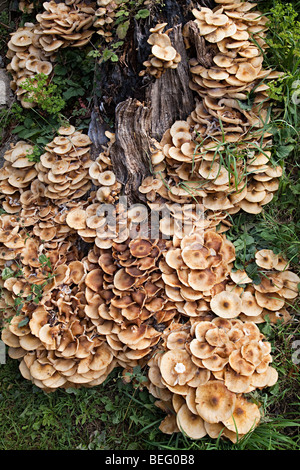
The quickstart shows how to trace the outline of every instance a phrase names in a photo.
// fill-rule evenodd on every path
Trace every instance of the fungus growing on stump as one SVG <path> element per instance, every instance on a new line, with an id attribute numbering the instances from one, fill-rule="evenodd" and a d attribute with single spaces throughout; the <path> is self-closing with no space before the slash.
<path id="1" fill-rule="evenodd" d="M 290 270 L 284 257 L 263 246 L 243 268 L 235 270 L 235 244 L 225 236 L 232 223 L 230 217 L 241 211 L 254 215 L 262 212 L 277 190 L 284 169 L 272 162 L 272 134 L 268 132 L 270 99 L 268 82 L 282 75 L 263 66 L 263 53 L 266 48 L 266 17 L 255 11 L 253 3 L 228 0 L 216 0 L 215 8 L 201 7 L 191 10 L 195 18 L 183 26 L 165 30 L 168 23 L 154 24 L 147 39 L 152 51 L 140 75 L 149 74 L 155 78 L 144 85 L 152 90 L 144 101 L 131 97 L 116 106 L 115 132 L 105 131 L 106 142 L 95 156 L 92 138 L 72 125 L 62 124 L 55 137 L 46 145 L 38 163 L 29 160 L 34 147 L 23 140 L 11 145 L 4 155 L 4 164 L 0 171 L 1 202 L 5 213 L 0 215 L 1 319 L 3 326 L 1 339 L 9 347 L 9 357 L 18 360 L 22 376 L 48 393 L 60 388 L 92 387 L 103 383 L 115 367 L 121 368 L 124 382 L 137 365 L 147 372 L 146 387 L 156 399 L 156 405 L 167 414 L 158 429 L 166 433 L 182 432 L 191 439 L 222 438 L 235 442 L 258 425 L 261 418 L 260 407 L 244 395 L 275 385 L 278 379 L 270 344 L 257 325 L 265 321 L 288 321 L 290 317 L 287 307 L 297 298 L 300 277 Z M 113 38 L 113 30 L 120 13 L 117 3 L 110 0 L 99 0 L 88 5 L 76 0 L 63 3 L 45 2 L 35 24 L 27 23 L 11 34 L 7 54 L 12 89 L 24 107 L 29 107 L 21 83 L 40 72 L 52 78 L 56 53 L 62 48 L 86 46 L 95 31 L 109 44 Z M 158 88 L 171 104 L 169 89 L 184 109 L 166 109 L 155 102 L 155 92 Z M 158 232 L 153 237 L 149 223 L 149 213 L 156 216 Z M 254 283 L 249 267 L 253 262 L 257 275 Z M 178 34 L 187 51 L 179 48 Z M 124 195 L 129 197 L 129 208 L 122 199 Z M 173 91 L 175 83 L 181 83 L 180 90 Z"/>

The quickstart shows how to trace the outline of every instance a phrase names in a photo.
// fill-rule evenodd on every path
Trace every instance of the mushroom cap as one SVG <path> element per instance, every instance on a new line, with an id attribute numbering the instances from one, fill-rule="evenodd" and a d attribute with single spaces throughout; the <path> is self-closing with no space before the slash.
<path id="1" fill-rule="evenodd" d="M 160 368 L 162 377 L 166 383 L 171 386 L 182 385 L 186 384 L 190 380 L 191 380 L 196 372 L 197 368 L 193 363 L 190 356 L 188 352 L 182 349 L 173 349 L 166 352 L 162 357 L 160 363 Z"/>
<path id="2" fill-rule="evenodd" d="M 277 311 L 284 307 L 285 303 L 285 299 L 282 297 L 277 293 L 264 294 L 257 291 L 255 291 L 255 297 L 258 305 L 263 308 L 269 310 L 273 311 Z"/>
<path id="3" fill-rule="evenodd" d="M 208 249 L 204 246 L 200 247 L 200 243 L 185 247 L 181 252 L 181 255 L 184 262 L 190 269 L 203 269 L 207 268 L 209 264 L 207 259 L 210 253 Z"/>
<path id="4" fill-rule="evenodd" d="M 116 181 L 116 177 L 113 171 L 107 170 L 99 174 L 98 178 L 97 178 L 99 183 L 102 185 L 106 186 L 110 186 L 114 185 Z"/>
<path id="5" fill-rule="evenodd" d="M 242 397 L 237 397 L 235 407 L 231 416 L 227 419 L 222 421 L 226 427 L 226 428 L 233 432 L 237 432 L 238 435 L 245 434 L 257 426 L 261 418 L 260 413 L 258 406 L 254 403 L 248 401 Z"/>
<path id="6" fill-rule="evenodd" d="M 69 212 L 66 218 L 66 221 L 69 226 L 74 229 L 79 230 L 86 228 L 86 213 L 83 209 L 77 208 L 79 209 L 74 209 Z"/>
<path id="7" fill-rule="evenodd" d="M 30 46 L 28 45 L 32 44 L 32 39 L 34 35 L 31 31 L 23 29 L 19 29 L 19 30 L 12 34 L 11 39 L 12 44 L 19 47 Z"/>
<path id="8" fill-rule="evenodd" d="M 46 363 L 43 364 L 37 360 L 35 360 L 29 369 L 30 371 L 31 376 L 34 378 L 42 381 L 51 377 L 56 371 L 54 367 L 50 364 Z"/>
<path id="9" fill-rule="evenodd" d="M 226 357 L 222 357 L 216 353 L 214 353 L 209 357 L 205 359 L 202 360 L 203 366 L 209 370 L 213 372 L 222 371 L 228 362 L 228 358 Z"/>
<path id="10" fill-rule="evenodd" d="M 216 325 L 209 321 L 199 321 L 201 322 L 197 322 L 194 328 L 194 333 L 195 337 L 198 341 L 203 342 L 206 340 L 206 334 L 209 329 L 216 329 Z"/>
<path id="11" fill-rule="evenodd" d="M 115 288 L 121 291 L 125 291 L 133 287 L 136 282 L 136 278 L 130 275 L 126 272 L 124 268 L 120 268 L 116 273 L 114 277 L 114 284 Z"/>
<path id="12" fill-rule="evenodd" d="M 38 73 L 42 73 L 46 75 L 48 75 L 52 72 L 53 68 L 52 64 L 50 61 L 40 60 L 42 61 L 37 61 L 37 63 L 35 67 L 35 72 Z"/>
<path id="13" fill-rule="evenodd" d="M 188 280 L 189 286 L 193 288 L 196 291 L 208 291 L 215 285 L 217 281 L 217 277 L 216 276 L 210 269 L 206 268 L 207 269 L 195 269 L 190 272 L 188 276 Z"/>
<path id="14" fill-rule="evenodd" d="M 247 275 L 246 271 L 242 270 L 237 270 L 236 272 L 232 271 L 230 272 L 230 276 L 232 280 L 235 284 L 244 284 L 251 283 L 252 281 L 252 279 Z"/>
<path id="15" fill-rule="evenodd" d="M 157 45 L 164 48 L 167 47 L 171 46 L 171 41 L 168 35 L 163 33 L 152 33 L 148 38 L 147 42 L 151 45 Z"/>
<path id="16" fill-rule="evenodd" d="M 241 81 L 246 83 L 251 82 L 255 80 L 257 76 L 257 69 L 247 62 L 242 62 L 244 63 L 239 64 L 238 70 L 236 74 L 236 78 Z"/>
<path id="17" fill-rule="evenodd" d="M 176 56 L 176 50 L 172 46 L 162 47 L 158 45 L 155 44 L 152 48 L 151 50 L 153 55 L 159 59 L 165 61 L 165 62 L 172 61 Z"/>
<path id="18" fill-rule="evenodd" d="M 278 263 L 278 255 L 277 255 L 271 250 L 265 249 L 263 249 L 256 252 L 255 257 L 256 264 L 261 267 L 268 270 L 276 268 L 276 267 Z"/>
<path id="19" fill-rule="evenodd" d="M 103 273 L 101 269 L 93 269 L 92 271 L 88 272 L 85 278 L 85 282 L 86 286 L 90 288 L 93 292 L 97 292 L 102 289 L 103 285 Z"/>
<path id="20" fill-rule="evenodd" d="M 172 433 L 177 432 L 181 431 L 178 429 L 176 418 L 176 416 L 175 414 L 173 415 L 167 415 L 160 424 L 159 427 L 160 431 L 166 434 L 174 434 Z"/>
<path id="21" fill-rule="evenodd" d="M 236 293 L 226 291 L 222 291 L 216 295 L 211 299 L 210 306 L 213 312 L 220 317 L 225 318 L 236 318 L 241 312 L 242 306 L 242 302 L 240 297 Z"/>
<path id="22" fill-rule="evenodd" d="M 181 248 L 175 248 L 167 251 L 165 255 L 165 260 L 167 264 L 170 268 L 176 269 L 182 269 L 185 265 L 184 261 L 183 260 L 181 252 L 182 252 Z"/>
<path id="23" fill-rule="evenodd" d="M 66 126 L 62 126 L 57 130 L 58 134 L 63 135 L 68 135 L 68 136 L 74 133 L 75 131 L 75 127 L 71 125 L 64 125 Z"/>
<path id="24" fill-rule="evenodd" d="M 169 334 L 168 333 L 167 342 L 167 348 L 170 349 L 185 348 L 185 343 L 187 342 L 188 334 L 187 332 L 182 330 L 177 330 L 179 331 L 174 331 Z"/>
<path id="25" fill-rule="evenodd" d="M 230 368 L 229 368 L 225 370 L 224 382 L 227 388 L 231 391 L 235 393 L 244 393 L 249 387 L 251 383 L 251 376 L 245 376 L 237 373 L 237 372 Z"/>
<path id="26" fill-rule="evenodd" d="M 272 386 L 277 382 L 278 378 L 278 373 L 276 369 L 270 366 L 268 366 L 268 367 L 264 372 L 260 373 L 259 373 L 255 371 L 251 377 L 251 385 L 255 387 L 256 388 L 263 388 L 268 386 Z"/>
<path id="27" fill-rule="evenodd" d="M 256 340 L 252 340 L 245 344 L 241 347 L 241 353 L 242 357 L 252 364 L 257 367 L 263 361 L 265 354 L 266 356 L 267 347 L 264 343 L 260 341 L 258 343 Z"/>
<path id="28" fill-rule="evenodd" d="M 232 369 L 239 374 L 245 376 L 250 376 L 254 373 L 255 369 L 255 366 L 242 357 L 240 350 L 235 350 L 230 354 L 229 359 L 229 363 Z"/>
<path id="29" fill-rule="evenodd" d="M 187 405 L 184 403 L 177 412 L 176 419 L 177 425 L 179 429 L 191 439 L 200 439 L 207 434 L 204 426 L 204 422 L 202 418 L 198 415 L 191 412 Z"/>
<path id="30" fill-rule="evenodd" d="M 256 316 L 260 315 L 261 312 L 262 314 L 263 308 L 259 306 L 254 295 L 249 291 L 244 291 L 241 295 L 242 304 L 241 311 L 243 313 L 247 315 L 248 316 Z"/>
<path id="31" fill-rule="evenodd" d="M 189 344 L 189 348 L 192 355 L 201 360 L 210 358 L 214 353 L 216 349 L 215 347 L 206 342 L 202 342 L 198 341 L 195 337 Z"/>
<path id="32" fill-rule="evenodd" d="M 235 407 L 236 399 L 236 395 L 228 390 L 224 383 L 218 380 L 210 380 L 205 384 L 198 386 L 196 390 L 196 395 L 195 399 L 197 412 L 202 417 L 205 422 L 212 423 L 217 423 L 229 419 Z"/>

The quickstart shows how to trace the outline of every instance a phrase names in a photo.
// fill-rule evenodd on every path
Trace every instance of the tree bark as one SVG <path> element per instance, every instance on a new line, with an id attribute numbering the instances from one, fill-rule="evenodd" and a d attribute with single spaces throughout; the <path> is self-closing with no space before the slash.
<path id="1" fill-rule="evenodd" d="M 140 200 L 138 189 L 144 177 L 150 175 L 150 166 L 151 142 L 150 138 L 151 130 L 151 108 L 144 105 L 136 99 L 130 98 L 116 106 L 116 127 L 115 132 L 116 140 L 112 145 L 110 149 L 110 156 L 117 179 L 123 184 L 123 195 L 127 197 L 129 205 Z"/>

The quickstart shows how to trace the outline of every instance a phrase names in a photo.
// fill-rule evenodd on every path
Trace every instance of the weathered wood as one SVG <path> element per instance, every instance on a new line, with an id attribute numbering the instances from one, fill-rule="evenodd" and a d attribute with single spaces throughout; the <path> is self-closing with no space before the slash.
<path id="1" fill-rule="evenodd" d="M 182 34 L 182 26 L 181 24 L 174 27 L 170 34 L 170 38 L 172 42 L 173 47 L 178 51 L 181 56 L 181 61 L 176 69 L 169 69 L 159 78 L 150 83 L 146 93 L 146 100 L 151 103 L 152 111 L 152 119 L 151 128 L 152 136 L 158 140 L 162 137 L 163 133 L 177 120 L 185 119 L 191 113 L 195 106 L 193 93 L 189 87 L 189 79 L 190 81 L 188 60 Z"/>
<path id="2" fill-rule="evenodd" d="M 150 169 L 151 140 L 150 136 L 151 132 L 151 111 L 150 107 L 144 106 L 140 101 L 130 98 L 116 106 L 116 121 L 115 134 L 116 140 L 110 148 L 110 156 L 117 179 L 124 185 L 123 190 L 123 195 L 128 197 L 128 203 L 131 204 L 137 202 L 141 199 L 141 194 L 137 191 L 143 178 L 151 174 Z"/>
<path id="3" fill-rule="evenodd" d="M 214 65 L 213 58 L 218 52 L 217 48 L 214 44 L 210 44 L 205 41 L 204 37 L 200 36 L 200 31 L 197 25 L 194 21 L 189 21 L 184 28 L 184 32 L 187 36 L 191 45 L 195 51 L 197 60 L 198 60 L 199 64 L 206 68 L 210 68 Z"/>
<path id="4" fill-rule="evenodd" d="M 88 134 L 92 142 L 91 151 L 91 157 L 94 161 L 102 150 L 104 145 L 110 140 L 106 137 L 105 132 L 107 130 L 111 130 L 107 124 L 105 123 L 97 106 L 95 106 L 92 111 L 91 116 L 90 124 L 89 125 Z"/>

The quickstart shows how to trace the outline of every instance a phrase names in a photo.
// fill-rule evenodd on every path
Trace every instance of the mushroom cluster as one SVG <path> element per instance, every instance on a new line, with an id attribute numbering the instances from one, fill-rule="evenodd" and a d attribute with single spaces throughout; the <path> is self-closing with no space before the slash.
<path id="1" fill-rule="evenodd" d="M 35 75 L 43 73 L 44 75 L 51 76 L 57 52 L 60 48 L 73 47 L 81 47 L 87 44 L 90 40 L 95 31 L 93 24 L 96 18 L 94 9 L 92 6 L 80 1 L 56 2 L 53 0 L 43 3 L 44 11 L 36 15 L 37 23 L 26 23 L 11 34 L 11 38 L 8 44 L 7 58 L 11 60 L 6 69 L 12 74 L 11 87 L 24 108 L 35 107 L 35 103 L 24 99 L 28 93 L 20 86 L 26 79 L 35 77 Z"/>
<path id="2" fill-rule="evenodd" d="M 78 247 L 78 237 L 76 231 L 70 229 L 64 222 L 64 215 L 60 213 L 61 206 L 54 206 L 48 198 L 48 204 L 32 207 L 28 198 L 31 189 L 21 194 L 21 214 L 2 214 L 0 218 L 1 224 L 0 234 L 1 244 L 0 262 L 2 275 L 1 284 L 2 298 L 5 304 L 5 312 L 1 339 L 8 347 L 8 353 L 10 357 L 20 360 L 20 370 L 23 376 L 47 391 L 60 387 L 65 388 L 79 384 L 95 385 L 102 383 L 115 365 L 115 360 L 106 341 L 98 333 L 96 327 L 85 313 L 87 302 L 85 294 L 88 261 L 83 258 L 83 253 Z M 28 208 L 22 198 L 25 194 Z M 43 200 L 39 194 L 39 202 Z"/>
<path id="3" fill-rule="evenodd" d="M 257 214 L 263 210 L 264 205 L 271 201 L 279 186 L 279 180 L 282 174 L 282 166 L 271 164 L 270 138 L 264 139 L 260 149 L 256 141 L 257 135 L 247 138 L 243 142 L 239 141 L 244 134 L 242 129 L 231 124 L 232 135 L 226 132 L 222 143 L 222 131 L 210 126 L 209 115 L 216 121 L 209 109 L 205 110 L 205 104 L 198 104 L 186 121 L 176 121 L 164 134 L 156 150 L 151 156 L 153 176 L 145 178 L 142 182 L 139 191 L 146 196 L 147 200 L 152 207 L 159 203 L 182 203 L 188 205 L 196 202 L 202 206 L 207 219 L 210 214 L 225 216 L 243 210 L 248 213 Z M 200 131 L 204 125 L 205 135 Z M 238 137 L 233 137 L 236 132 Z"/>
<path id="4" fill-rule="evenodd" d="M 260 283 L 249 283 L 249 278 L 243 272 L 231 273 L 237 284 L 245 285 L 243 291 L 240 297 L 242 300 L 242 312 L 252 321 L 256 323 L 261 323 L 267 319 L 273 323 L 280 321 L 287 322 L 291 317 L 286 308 L 299 296 L 298 286 L 300 279 L 298 275 L 289 269 L 289 264 L 281 254 L 275 254 L 271 249 L 261 249 L 256 252 L 255 257 L 255 261 L 261 281 Z"/>
<path id="5" fill-rule="evenodd" d="M 159 264 L 165 286 L 165 291 L 168 298 L 176 303 L 176 308 L 183 317 L 192 318 L 215 316 L 226 319 L 239 319 L 256 323 L 264 323 L 267 318 L 274 323 L 280 320 L 286 322 L 291 317 L 285 307 L 298 296 L 297 284 L 300 279 L 295 273 L 287 269 L 287 263 L 281 255 L 276 255 L 270 250 L 259 250 L 252 261 L 256 262 L 260 283 L 254 282 L 245 271 L 232 269 L 235 258 L 235 248 L 225 235 L 209 228 L 205 230 L 195 230 L 192 234 L 179 238 L 173 237 L 172 245 L 164 252 Z"/>
<path id="6" fill-rule="evenodd" d="M 159 325 L 167 325 L 177 313 L 175 305 L 165 294 L 164 285 L 158 265 L 162 251 L 166 249 L 165 243 L 160 240 L 151 240 L 147 238 L 127 239 L 122 243 L 113 243 L 111 249 L 100 249 L 95 245 L 88 255 L 91 266 L 85 280 L 87 305 L 85 310 L 86 314 L 97 327 L 97 331 L 105 336 L 108 343 L 112 349 L 119 365 L 125 368 L 133 367 L 142 362 L 144 357 L 148 356 L 161 337 Z"/>
<path id="7" fill-rule="evenodd" d="M 164 32 L 163 31 L 167 25 L 167 23 L 159 23 L 154 27 L 149 29 L 151 33 L 147 41 L 151 46 L 151 53 L 147 60 L 142 64 L 147 68 L 141 71 L 139 75 L 142 76 L 146 74 L 159 78 L 167 69 L 176 69 L 181 59 L 180 55 L 172 45 L 170 37 L 169 38 L 170 29 Z"/>
<path id="8" fill-rule="evenodd" d="M 191 317 L 201 316 L 202 312 L 209 310 L 209 303 L 211 298 L 224 289 L 224 281 L 228 278 L 231 268 L 231 264 L 235 257 L 235 253 L 234 246 L 221 234 L 211 229 L 203 231 L 196 231 L 192 234 L 184 237 L 177 243 L 176 248 L 174 245 L 164 253 L 164 258 L 160 263 L 160 267 L 165 285 L 166 293 L 170 299 L 176 302 L 177 307 L 182 314 Z"/>
<path id="9" fill-rule="evenodd" d="M 168 414 L 159 428 L 165 433 L 182 432 L 192 439 L 200 439 L 207 435 L 213 438 L 223 435 L 233 442 L 257 426 L 261 418 L 259 407 L 244 397 L 244 393 L 257 389 L 271 386 L 276 383 L 278 376 L 276 369 L 269 365 L 272 361 L 270 343 L 266 341 L 255 324 L 238 320 L 225 320 L 217 318 L 210 321 L 196 321 L 189 325 L 174 322 L 163 332 L 163 339 L 157 352 L 148 362 L 148 388 L 157 400 L 156 404 Z"/>
<path id="10" fill-rule="evenodd" d="M 256 5 L 236 0 L 216 0 L 217 8 L 193 9 L 198 35 L 215 49 L 212 67 L 202 67 L 194 57 L 190 59 L 191 87 L 197 94 L 195 110 L 184 120 L 177 120 L 165 133 L 151 156 L 152 175 L 142 181 L 139 190 L 146 197 L 147 205 L 134 205 L 128 208 L 121 197 L 122 185 L 117 179 L 110 156 L 110 149 L 116 135 L 106 132 L 109 142 L 96 159 L 92 161 L 90 137 L 70 125 L 60 128 L 56 137 L 46 145 L 38 163 L 32 161 L 33 146 L 20 140 L 4 153 L 4 164 L 0 171 L 0 197 L 5 214 L 0 214 L 0 270 L 2 341 L 7 345 L 10 357 L 19 360 L 21 375 L 47 392 L 60 388 L 101 385 L 115 367 L 121 367 L 125 372 L 139 365 L 148 369 L 148 391 L 157 399 L 156 404 L 168 414 L 159 428 L 165 433 L 182 432 L 192 439 L 223 436 L 233 442 L 255 428 L 261 419 L 259 406 L 245 398 L 244 394 L 274 385 L 279 375 L 272 364 L 271 345 L 256 325 L 269 319 L 273 323 L 291 318 L 285 307 L 297 298 L 300 278 L 290 270 L 285 258 L 267 249 L 260 249 L 249 263 L 255 262 L 260 281 L 255 283 L 245 270 L 234 270 L 235 248 L 224 232 L 231 226 L 227 216 L 242 210 L 257 215 L 278 188 L 282 167 L 271 164 L 272 135 L 266 132 L 269 102 L 267 80 L 278 77 L 277 72 L 262 69 L 262 52 L 265 48 L 266 18 L 257 11 L 250 12 Z M 51 74 L 56 51 L 65 47 L 81 47 L 88 43 L 95 27 L 108 43 L 112 38 L 111 30 L 119 3 L 112 0 L 97 0 L 98 9 L 79 0 L 51 1 L 43 3 L 44 11 L 36 16 L 38 25 L 26 24 L 12 34 L 8 46 L 9 70 L 13 75 L 12 87 L 22 104 L 26 106 L 20 84 L 27 78 L 40 73 Z M 157 78 L 168 68 L 175 69 L 182 58 L 172 45 L 165 22 L 150 28 L 151 57 L 144 64 L 147 72 Z M 153 236 L 148 217 L 150 210 L 160 212 L 158 236 Z M 192 51 L 188 27 L 183 30 L 186 47 Z M 239 105 L 247 99 L 247 106 Z"/>
<path id="11" fill-rule="evenodd" d="M 74 200 L 85 194 L 88 189 L 87 180 L 83 178 L 83 183 L 80 182 L 80 177 L 88 175 L 88 169 L 80 168 L 88 163 L 80 163 L 75 163 L 74 156 L 65 155 L 69 172 L 64 173 L 64 181 L 70 185 L 70 178 L 73 178 L 69 198 L 63 197 L 62 179 L 60 185 L 56 185 L 51 179 L 58 177 L 58 163 L 47 169 L 50 174 L 50 189 L 45 182 L 45 177 L 40 175 L 41 162 L 37 163 L 29 158 L 33 151 L 33 146 L 23 141 L 18 141 L 9 148 L 4 154 L 4 163 L 0 171 L 1 204 L 7 214 L 18 216 L 18 225 L 20 229 L 30 231 L 49 247 L 62 240 L 71 233 L 77 233 L 66 222 L 67 213 L 71 210 L 89 204 L 89 201 Z M 47 159 L 51 155 L 52 160 L 62 159 L 62 154 L 56 154 L 47 152 Z M 78 188 L 74 186 L 74 180 L 77 176 L 78 180 Z M 51 188 L 56 191 L 56 197 L 52 197 Z M 81 147 L 75 147 L 74 153 L 81 151 Z M 76 193 L 85 185 L 84 192 Z M 59 130 L 64 133 L 64 127 Z M 8 234 L 11 238 L 14 232 Z M 51 170 L 54 170 L 53 176 Z"/>
<path id="12" fill-rule="evenodd" d="M 0 170 L 0 186 L 2 207 L 7 213 L 12 214 L 16 213 L 20 211 L 20 196 L 24 191 L 28 189 L 37 176 L 37 171 L 35 168 L 35 162 L 30 161 L 28 157 L 33 151 L 33 146 L 24 141 L 19 141 L 16 143 L 11 145 L 9 149 L 4 153 L 3 158 L 4 162 L 2 167 Z"/>
<path id="13" fill-rule="evenodd" d="M 92 25 L 97 29 L 96 33 L 102 37 L 103 37 L 106 42 L 110 42 L 113 40 L 113 36 L 112 27 L 114 26 L 116 17 L 117 9 L 120 3 L 113 0 L 97 0 L 97 4 L 99 8 L 95 12 L 96 19 Z"/>
<path id="14" fill-rule="evenodd" d="M 23 376 L 41 388 L 50 391 L 60 387 L 67 388 L 79 385 L 90 386 L 102 383 L 115 365 L 115 361 L 108 345 L 97 333 L 96 328 L 84 314 L 86 302 L 84 292 L 84 281 L 86 274 L 85 262 L 78 261 L 78 252 L 74 260 L 60 265 L 54 270 L 53 281 L 37 307 L 29 305 L 26 312 L 12 318 L 11 322 L 3 329 L 2 336 L 3 341 L 9 346 L 9 353 L 11 357 L 20 359 L 20 371 Z"/>
<path id="15" fill-rule="evenodd" d="M 43 5 L 45 11 L 36 15 L 39 27 L 36 32 L 40 35 L 40 43 L 46 51 L 49 46 L 53 50 L 57 51 L 60 47 L 81 47 L 87 44 L 90 40 L 95 30 L 88 28 L 92 27 L 95 19 L 95 10 L 89 5 L 83 2 L 63 2 L 57 3 L 53 0 L 48 2 L 44 2 Z"/>
<path id="16" fill-rule="evenodd" d="M 219 5 L 213 10 L 203 7 L 199 10 L 193 8 L 193 13 L 196 19 L 194 20 L 199 36 L 215 46 L 215 54 L 213 58 L 214 65 L 209 68 L 201 67 L 195 58 L 191 59 L 191 70 L 193 78 L 193 87 L 202 97 L 202 93 L 215 98 L 220 97 L 246 99 L 247 93 L 255 91 L 255 103 L 261 103 L 263 98 L 268 99 L 268 95 L 264 92 L 268 89 L 265 80 L 278 76 L 277 72 L 262 69 L 263 57 L 262 53 L 267 47 L 265 40 L 267 18 L 257 11 L 251 12 L 255 5 L 249 2 L 241 3 Z M 187 47 L 189 47 L 188 30 L 185 34 Z M 264 83 L 259 83 L 260 79 L 264 79 Z"/>
<path id="17" fill-rule="evenodd" d="M 199 35 L 216 48 L 213 58 L 214 66 L 207 68 L 199 64 L 196 58 L 190 58 L 191 89 L 197 92 L 201 100 L 196 99 L 195 108 L 185 121 L 177 121 L 166 131 L 151 158 L 153 169 L 153 181 L 148 178 L 141 184 L 140 191 L 145 194 L 150 204 L 170 201 L 189 204 L 195 201 L 203 205 L 206 215 L 211 212 L 233 214 L 241 210 L 253 214 L 261 213 L 265 204 L 271 201 L 278 186 L 282 171 L 281 166 L 272 164 L 272 136 L 266 129 L 268 124 L 270 100 L 267 81 L 281 76 L 278 72 L 263 69 L 263 50 L 266 46 L 264 39 L 266 18 L 258 12 L 249 12 L 255 5 L 248 2 L 217 2 L 221 4 L 213 10 L 203 7 L 199 10 L 193 10 Z M 187 23 L 184 32 L 187 48 L 191 47 L 188 41 L 189 28 Z"/>
<path id="18" fill-rule="evenodd" d="M 96 199 L 101 203 L 113 204 L 117 202 L 120 192 L 121 188 L 121 184 L 117 180 L 116 176 L 113 170 L 113 167 L 110 156 L 110 146 L 114 143 L 115 139 L 115 135 L 106 131 L 105 135 L 109 138 L 109 142 L 103 150 L 93 162 L 89 169 L 89 174 L 93 184 L 97 188 Z"/>
<path id="19" fill-rule="evenodd" d="M 49 76 L 53 69 L 53 61 L 55 60 L 54 49 L 50 48 L 45 48 L 41 42 L 41 37 L 36 30 L 36 25 L 32 23 L 26 23 L 11 34 L 11 38 L 7 45 L 8 49 L 6 56 L 11 61 L 6 67 L 12 77 L 10 85 L 19 100 L 24 108 L 32 107 L 36 104 L 24 100 L 28 93 L 21 85 L 29 78 L 33 78 L 37 74 L 43 74 Z"/>
<path id="20" fill-rule="evenodd" d="M 127 213 L 122 204 L 113 205 L 114 199 L 118 200 L 119 192 L 121 187 L 120 183 L 116 182 L 112 185 L 102 186 L 95 192 L 92 192 L 89 198 L 88 205 L 82 200 L 82 207 L 78 207 L 74 209 L 70 209 L 67 214 L 66 221 L 70 228 L 75 229 L 82 240 L 88 243 L 93 243 L 99 248 L 107 249 L 112 247 L 113 243 L 121 243 L 126 241 L 130 234 L 130 229 L 134 229 L 131 220 L 127 218 Z M 115 175 L 110 170 L 105 173 Z"/>
<path id="21" fill-rule="evenodd" d="M 35 166 L 38 179 L 45 186 L 44 196 L 55 202 L 57 201 L 60 205 L 69 202 L 70 200 L 82 198 L 88 191 L 91 187 L 91 182 L 89 176 L 89 168 L 92 162 L 90 158 L 90 147 L 91 141 L 89 137 L 81 131 L 77 131 L 72 125 L 67 127 L 61 127 L 58 131 L 58 135 L 49 143 L 44 148 L 45 152 L 41 155 L 40 160 Z"/>

